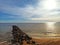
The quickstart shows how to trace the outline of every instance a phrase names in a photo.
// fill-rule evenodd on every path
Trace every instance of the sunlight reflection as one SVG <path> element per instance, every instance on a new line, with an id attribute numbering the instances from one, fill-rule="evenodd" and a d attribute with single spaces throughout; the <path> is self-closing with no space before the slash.
<path id="1" fill-rule="evenodd" d="M 46 23 L 47 25 L 47 31 L 50 32 L 48 31 L 53 32 L 56 31 L 54 29 L 55 27 L 54 26 L 55 22 L 50 22 Z"/>

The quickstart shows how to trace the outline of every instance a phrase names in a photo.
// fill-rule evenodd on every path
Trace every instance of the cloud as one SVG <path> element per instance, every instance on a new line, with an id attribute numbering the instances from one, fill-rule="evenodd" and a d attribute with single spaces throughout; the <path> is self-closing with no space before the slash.
<path id="1" fill-rule="evenodd" d="M 57 7 L 56 9 L 49 10 L 44 8 L 42 5 L 43 5 L 44 0 L 39 0 L 39 2 L 36 4 L 36 6 L 30 5 L 29 3 L 28 5 L 25 5 L 25 7 L 13 6 L 7 4 L 6 5 L 3 4 L 3 5 L 0 7 L 0 11 L 4 12 L 5 13 L 11 14 L 11 15 L 18 16 L 17 18 L 21 18 L 22 17 L 22 18 L 25 18 L 27 20 L 28 19 L 29 21 L 40 21 L 41 20 L 44 21 L 44 20 L 47 20 L 47 21 L 60 21 L 59 19 L 60 19 L 60 8 L 59 8 L 60 6 Z M 60 4 L 57 2 L 58 4 Z M 16 17 L 15 18 L 16 18 Z"/>

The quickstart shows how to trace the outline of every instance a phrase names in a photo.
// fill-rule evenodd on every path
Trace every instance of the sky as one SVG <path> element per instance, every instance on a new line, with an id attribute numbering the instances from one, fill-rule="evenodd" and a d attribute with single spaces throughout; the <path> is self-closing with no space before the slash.
<path id="1" fill-rule="evenodd" d="M 17 23 L 15 22 L 19 23 L 23 22 L 23 23 L 27 22 L 30 23 L 30 22 L 34 23 L 37 22 L 35 23 L 46 22 L 60 22 L 60 0 L 0 0 L 0 23 Z"/>

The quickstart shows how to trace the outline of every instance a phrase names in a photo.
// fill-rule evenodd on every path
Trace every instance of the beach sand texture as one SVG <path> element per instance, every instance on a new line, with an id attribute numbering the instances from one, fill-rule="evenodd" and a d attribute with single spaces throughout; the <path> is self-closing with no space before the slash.
<path id="1" fill-rule="evenodd" d="M 60 45 L 60 38 L 43 38 L 37 39 L 33 38 L 33 39 L 36 43 L 36 44 L 43 45 Z M 5 43 L 1 43 L 0 45 L 9 45 L 9 43 L 7 42 L 3 42 Z M 23 45 L 33 45 L 31 44 L 27 44 L 25 41 Z M 34 45 L 35 45 L 35 44 L 34 44 Z"/>

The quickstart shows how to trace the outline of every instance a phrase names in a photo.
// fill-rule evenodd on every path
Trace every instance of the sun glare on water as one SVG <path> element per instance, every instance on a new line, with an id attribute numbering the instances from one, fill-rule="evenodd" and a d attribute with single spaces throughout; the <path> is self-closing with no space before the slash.
<path id="1" fill-rule="evenodd" d="M 52 31 L 50 32 L 56 31 L 54 29 L 55 27 L 54 26 L 55 22 L 49 22 L 45 23 L 47 24 L 47 31 Z"/>

